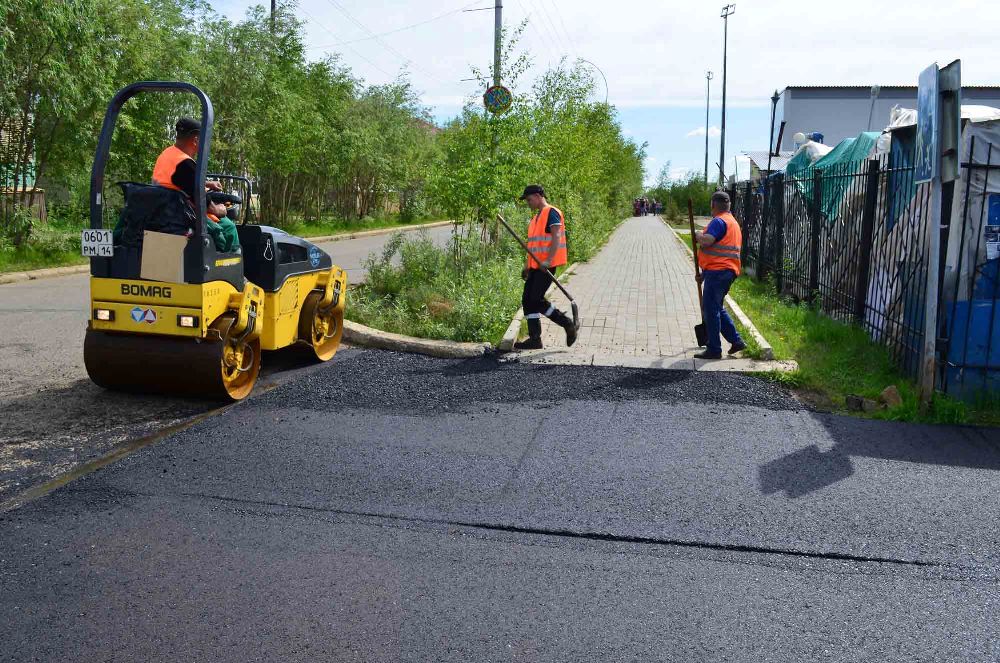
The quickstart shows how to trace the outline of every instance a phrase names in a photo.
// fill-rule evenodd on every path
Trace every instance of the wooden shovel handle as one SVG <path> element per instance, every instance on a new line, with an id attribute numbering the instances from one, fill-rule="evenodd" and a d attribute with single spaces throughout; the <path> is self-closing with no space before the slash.
<path id="1" fill-rule="evenodd" d="M 688 211 L 691 239 L 691 243 L 693 251 L 695 274 L 700 276 L 700 268 L 698 260 L 698 245 L 695 239 L 695 225 L 693 215 L 693 202 L 689 197 L 688 204 Z M 703 309 L 703 302 L 702 285 L 699 281 L 697 284 L 699 304 L 699 308 Z"/>

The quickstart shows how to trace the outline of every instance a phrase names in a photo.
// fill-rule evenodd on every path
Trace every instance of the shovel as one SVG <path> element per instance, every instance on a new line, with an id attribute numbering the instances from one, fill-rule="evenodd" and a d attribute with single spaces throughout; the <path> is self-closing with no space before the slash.
<path id="1" fill-rule="evenodd" d="M 550 269 L 545 268 L 551 279 L 558 288 L 567 298 L 570 302 L 572 313 L 574 329 L 578 331 L 580 327 L 579 307 L 572 296 L 558 280 Z M 520 245 L 527 254 L 533 258 L 536 258 L 530 250 L 527 245 L 511 227 L 506 221 L 502 215 L 497 214 L 498 220 Z"/>
<path id="2" fill-rule="evenodd" d="M 702 317 L 702 322 L 694 327 L 697 344 L 701 347 L 707 347 L 707 330 L 704 321 L 704 316 L 702 286 L 700 279 L 697 284 L 699 307 Z M 698 261 L 698 245 L 695 239 L 695 227 L 693 215 L 693 203 L 689 197 L 688 204 L 688 212 L 692 246 L 694 259 L 694 265 L 696 276 L 700 276 L 700 267 Z"/>

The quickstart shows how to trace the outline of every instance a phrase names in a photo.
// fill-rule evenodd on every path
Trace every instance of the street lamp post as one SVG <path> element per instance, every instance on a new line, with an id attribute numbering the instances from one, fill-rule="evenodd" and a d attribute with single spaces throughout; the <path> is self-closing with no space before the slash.
<path id="1" fill-rule="evenodd" d="M 598 71 L 602 77 L 604 81 L 605 87 L 605 105 L 609 104 L 608 103 L 609 87 L 608 89 L 607 79 L 604 73 L 597 65 L 590 61 L 582 58 L 578 58 L 579 61 L 588 64 Z"/>
<path id="2" fill-rule="evenodd" d="M 708 131 L 709 127 L 709 110 L 710 88 L 710 82 L 714 76 L 713 71 L 706 71 L 706 109 L 705 132 L 705 152 L 704 175 L 705 182 L 707 185 L 708 169 L 708 165 L 709 135 Z"/>
<path id="3" fill-rule="evenodd" d="M 724 20 L 724 40 L 723 63 L 722 88 L 722 111 L 720 137 L 719 181 L 720 185 L 724 184 L 724 170 L 722 164 L 725 164 L 725 142 L 726 120 L 726 91 L 727 59 L 728 17 L 735 12 L 735 4 L 728 4 L 722 8 L 720 15 Z"/>

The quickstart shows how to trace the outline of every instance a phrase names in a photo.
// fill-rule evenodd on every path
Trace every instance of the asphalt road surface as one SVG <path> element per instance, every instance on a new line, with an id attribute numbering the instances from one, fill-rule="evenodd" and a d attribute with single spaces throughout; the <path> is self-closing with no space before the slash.
<path id="1" fill-rule="evenodd" d="M 350 349 L 335 358 L 98 471 L 0 517 L 0 656 L 8 660 L 131 661 L 986 661 L 998 658 L 1000 445 L 996 431 L 896 424 L 812 413 L 767 382 L 740 375 L 506 364 L 491 359 L 452 361 Z"/>

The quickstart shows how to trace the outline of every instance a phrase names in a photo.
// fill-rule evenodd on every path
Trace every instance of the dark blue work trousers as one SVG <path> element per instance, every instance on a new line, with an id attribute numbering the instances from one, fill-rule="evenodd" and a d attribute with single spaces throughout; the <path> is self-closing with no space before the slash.
<path id="1" fill-rule="evenodd" d="M 707 334 L 707 350 L 712 353 L 721 354 L 721 346 L 720 333 L 731 345 L 742 340 L 730 316 L 724 307 L 724 301 L 736 276 L 732 270 L 702 270 L 703 296 L 703 316 Z"/>

